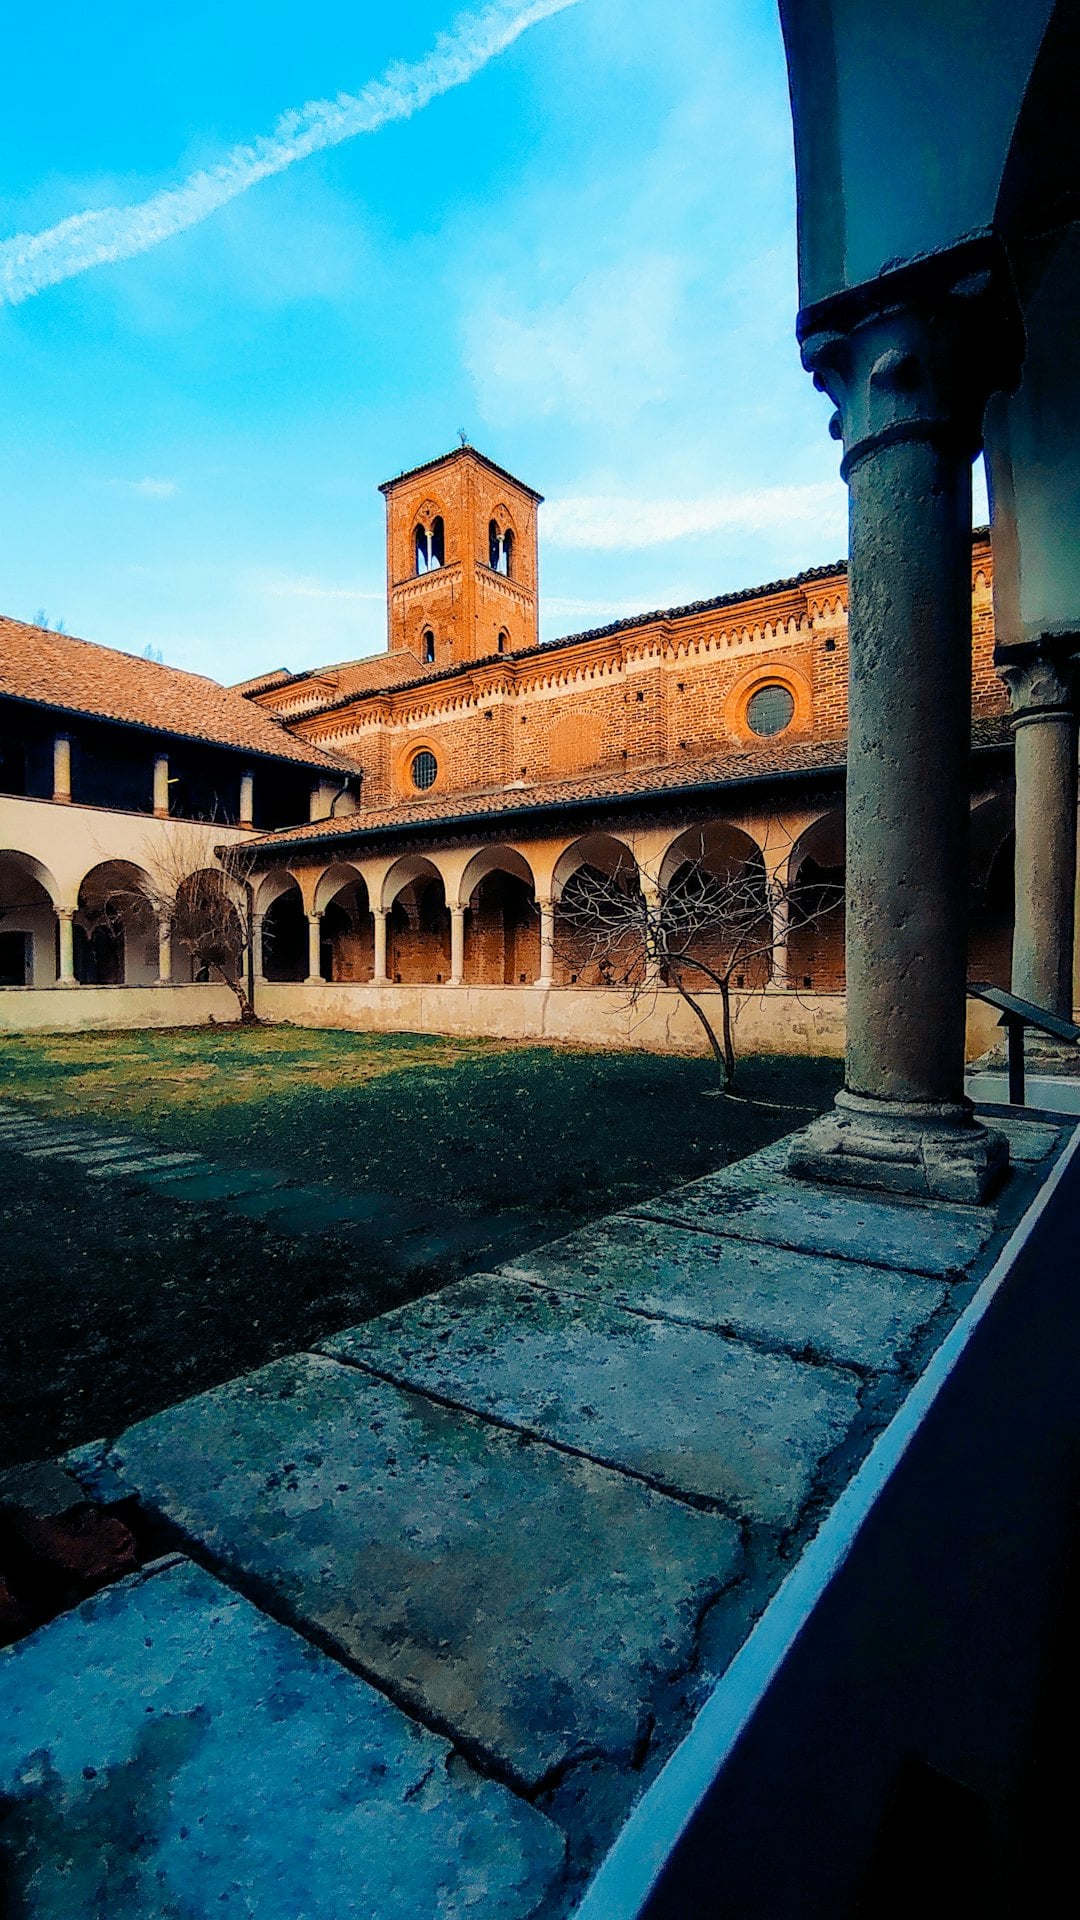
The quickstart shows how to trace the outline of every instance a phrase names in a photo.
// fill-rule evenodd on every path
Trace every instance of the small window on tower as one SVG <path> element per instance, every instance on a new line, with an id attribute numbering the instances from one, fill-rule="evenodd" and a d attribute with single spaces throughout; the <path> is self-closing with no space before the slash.
<path id="1" fill-rule="evenodd" d="M 428 530 L 423 524 L 417 524 L 414 533 L 415 571 L 418 576 L 427 572 L 429 568 L 429 537 Z"/>
<path id="2" fill-rule="evenodd" d="M 497 645 L 498 652 L 502 654 L 507 651 L 509 643 L 509 637 L 506 630 L 500 630 L 498 634 Z"/>
<path id="3" fill-rule="evenodd" d="M 512 573 L 512 560 L 514 537 L 512 530 L 508 528 L 504 532 L 502 538 L 502 564 L 500 570 L 509 578 Z"/>
<path id="4" fill-rule="evenodd" d="M 444 524 L 442 516 L 435 516 L 429 529 L 424 523 L 418 523 L 414 531 L 415 571 L 418 576 L 445 565 L 445 543 Z"/>
<path id="5" fill-rule="evenodd" d="M 425 629 L 422 638 L 422 658 L 424 664 L 434 664 L 436 656 L 435 647 L 435 637 L 432 629 Z"/>

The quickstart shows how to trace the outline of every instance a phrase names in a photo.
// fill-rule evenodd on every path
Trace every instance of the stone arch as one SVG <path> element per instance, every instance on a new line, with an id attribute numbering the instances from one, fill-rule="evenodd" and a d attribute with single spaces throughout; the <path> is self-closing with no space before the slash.
<path id="1" fill-rule="evenodd" d="M 532 867 L 522 854 L 507 845 L 481 849 L 470 861 L 460 879 L 457 898 L 465 909 L 464 978 L 467 984 L 518 985 L 534 982 L 540 970 L 540 926 Z"/>
<path id="2" fill-rule="evenodd" d="M 708 972 L 692 968 L 694 955 L 716 972 L 727 975 L 736 991 L 758 991 L 768 984 L 773 970 L 772 946 L 773 930 L 763 849 L 750 833 L 726 820 L 713 820 L 685 829 L 674 838 L 663 855 L 658 876 L 661 891 L 672 912 L 678 911 L 678 902 L 686 903 L 687 925 L 710 897 L 718 902 L 714 924 L 705 924 L 687 940 L 685 951 L 690 964 L 685 970 L 686 983 L 706 988 L 715 984 Z M 749 902 L 745 899 L 746 883 L 751 889 Z"/>
<path id="3" fill-rule="evenodd" d="M 791 896 L 787 945 L 787 980 L 794 991 L 841 992 L 845 989 L 845 814 L 843 806 L 833 807 L 809 825 L 793 845 L 788 862 Z"/>
<path id="4" fill-rule="evenodd" d="M 328 867 L 318 880 L 314 893 L 315 910 L 321 914 L 320 960 L 323 978 L 335 982 L 363 982 L 372 979 L 374 970 L 374 924 L 366 881 L 358 869 L 347 862 L 339 862 Z"/>
<path id="5" fill-rule="evenodd" d="M 217 865 L 193 869 L 181 882 L 176 891 L 176 904 L 172 919 L 172 979 L 200 983 L 239 976 L 248 939 L 240 905 L 229 890 L 227 876 Z"/>
<path id="6" fill-rule="evenodd" d="M 968 978 L 1008 989 L 1011 983 L 1014 912 L 1015 834 L 1013 820 L 1014 797 L 1011 790 L 992 795 L 972 808 L 970 836 L 970 864 L 971 874 L 968 939 Z"/>
<path id="7" fill-rule="evenodd" d="M 407 855 L 396 861 L 385 877 L 382 889 L 383 908 L 388 912 L 387 933 L 387 975 L 392 982 L 404 985 L 447 983 L 451 973 L 451 921 L 443 874 L 433 860 L 421 855 Z"/>
<path id="8" fill-rule="evenodd" d="M 554 925 L 554 977 L 557 983 L 585 986 L 612 986 L 633 963 L 633 938 L 628 929 L 626 942 L 613 946 L 604 940 L 598 951 L 586 928 L 572 922 L 564 908 L 573 899 L 576 881 L 589 879 L 613 881 L 621 887 L 636 890 L 641 884 L 637 860 L 626 842 L 608 833 L 598 832 L 580 837 L 566 848 L 557 860 L 552 877 L 552 897 L 555 904 Z"/>
<path id="9" fill-rule="evenodd" d="M 552 876 L 552 899 L 558 901 L 569 878 L 579 867 L 590 866 L 611 877 L 626 874 L 637 875 L 637 862 L 634 854 L 626 842 L 611 834 L 600 832 L 579 837 L 565 848 L 555 865 Z"/>
<path id="10" fill-rule="evenodd" d="M 52 873 L 33 856 L 11 849 L 0 850 L 0 986 L 51 986 L 57 978 L 57 908 L 61 895 Z"/>
<path id="11" fill-rule="evenodd" d="M 256 885 L 254 901 L 254 910 L 256 914 L 265 914 L 274 901 L 283 895 L 292 887 L 299 887 L 299 883 L 294 874 L 286 868 L 274 868 L 263 875 Z"/>
<path id="12" fill-rule="evenodd" d="M 299 880 L 288 869 L 276 869 L 265 876 L 256 896 L 256 912 L 262 915 L 261 974 L 267 981 L 293 984 L 306 979 L 308 970 L 308 929 L 303 895 Z"/>
<path id="13" fill-rule="evenodd" d="M 158 970 L 158 927 L 151 901 L 153 882 L 136 863 L 123 859 L 111 859 L 98 863 L 84 874 L 78 892 L 74 934 L 75 977 L 84 985 L 150 985 L 156 983 Z"/>

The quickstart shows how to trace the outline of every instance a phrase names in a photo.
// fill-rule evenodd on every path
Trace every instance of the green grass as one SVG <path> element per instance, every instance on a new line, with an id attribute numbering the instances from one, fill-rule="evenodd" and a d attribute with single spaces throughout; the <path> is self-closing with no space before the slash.
<path id="1" fill-rule="evenodd" d="M 507 1045 L 494 1042 L 299 1030 L 222 1028 L 147 1034 L 24 1036 L 0 1042 L 0 1094 L 30 1102 L 40 1111 L 117 1123 L 232 1164 L 284 1166 L 302 1178 L 483 1210 L 552 1208 L 583 1216 L 647 1195 L 754 1150 L 828 1105 L 840 1077 L 833 1061 L 756 1058 L 742 1064 L 742 1086 L 759 1101 L 796 1104 L 775 1110 L 718 1096 L 717 1072 L 708 1059 Z"/>
<path id="2" fill-rule="evenodd" d="M 750 1153 L 827 1106 L 841 1076 L 835 1061 L 757 1058 L 742 1064 L 745 1103 L 723 1097 L 715 1068 L 706 1060 L 400 1036 L 221 1028 L 163 1033 L 24 1036 L 0 1040 L 0 1095 L 56 1117 L 92 1120 L 197 1150 L 222 1163 L 284 1168 L 301 1182 L 388 1193 L 466 1220 L 480 1262 L 493 1215 L 503 1236 L 499 1258 Z M 0 1155 L 0 1461 L 33 1457 L 87 1440 L 456 1277 L 453 1261 L 408 1265 L 397 1240 L 372 1234 L 290 1236 L 223 1208 L 194 1208 L 154 1193 L 88 1180 L 75 1166 Z"/>

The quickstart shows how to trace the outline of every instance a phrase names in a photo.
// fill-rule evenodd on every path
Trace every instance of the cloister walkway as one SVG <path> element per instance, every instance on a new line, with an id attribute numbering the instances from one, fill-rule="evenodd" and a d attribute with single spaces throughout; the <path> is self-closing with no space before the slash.
<path id="1" fill-rule="evenodd" d="M 91 1498 L 133 1499 L 179 1550 L 0 1655 L 0 1789 L 15 1805 L 14 1876 L 75 1874 L 83 1910 L 146 1920 L 167 1901 L 205 1911 L 216 1897 L 268 1920 L 397 1920 L 415 1912 L 505 1920 L 566 1912 L 641 1792 L 954 1322 L 1068 1138 L 1068 1128 L 1006 1117 L 1015 1170 L 995 1207 L 958 1207 L 814 1187 L 783 1175 L 783 1144 L 177 1405 L 67 1460 Z"/>

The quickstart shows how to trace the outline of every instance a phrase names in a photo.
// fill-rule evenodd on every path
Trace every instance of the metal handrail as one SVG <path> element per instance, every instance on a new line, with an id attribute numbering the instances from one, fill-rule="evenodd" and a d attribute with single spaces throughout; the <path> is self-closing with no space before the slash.
<path id="1" fill-rule="evenodd" d="M 1080 1042 L 1080 1026 L 1018 997 L 1007 991 L 984 983 L 970 983 L 967 988 L 968 994 L 999 1010 L 1001 1016 L 998 1024 L 1006 1029 L 1008 1048 L 1008 1073 L 1009 1105 L 1025 1105 L 1025 1078 L 1024 1029 L 1030 1027 L 1056 1038 L 1073 1043 Z"/>

